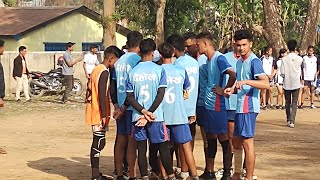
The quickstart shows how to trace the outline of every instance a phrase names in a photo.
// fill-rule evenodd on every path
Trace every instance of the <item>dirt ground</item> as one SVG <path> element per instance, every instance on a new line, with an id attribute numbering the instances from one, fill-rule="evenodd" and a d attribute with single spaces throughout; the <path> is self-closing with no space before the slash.
<path id="1" fill-rule="evenodd" d="M 27 103 L 16 103 L 13 101 L 7 101 L 4 108 L 0 109 L 0 147 L 6 149 L 7 154 L 0 154 L 0 179 L 25 179 L 42 180 L 46 179 L 55 180 L 69 179 L 74 180 L 90 179 L 91 175 L 89 156 L 89 151 L 92 136 L 90 128 L 84 124 L 84 112 L 85 106 L 83 103 L 75 102 L 66 105 L 58 104 L 53 98 Z M 256 152 L 256 165 L 255 174 L 261 180 L 283 179 L 300 180 L 311 180 L 319 179 L 320 159 L 319 151 L 320 149 L 320 108 L 316 109 L 305 108 L 304 110 L 298 110 L 297 117 L 296 127 L 293 129 L 286 127 L 285 115 L 285 110 L 269 110 L 263 111 L 258 117 L 255 142 Z M 101 167 L 103 173 L 111 175 L 113 171 L 113 147 L 115 135 L 115 123 L 113 120 L 110 124 L 110 130 L 107 135 L 107 144 L 102 154 Z M 198 129 L 195 146 L 195 157 L 198 168 L 198 174 L 202 173 L 204 165 L 201 136 Z M 219 148 L 215 170 L 222 167 L 221 147 Z M 319 101 L 315 104 L 320 106 Z"/>

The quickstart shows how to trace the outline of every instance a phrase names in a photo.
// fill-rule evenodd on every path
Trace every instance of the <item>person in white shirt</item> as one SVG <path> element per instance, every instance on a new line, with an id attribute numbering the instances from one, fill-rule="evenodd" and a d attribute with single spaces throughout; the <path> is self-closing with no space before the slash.
<path id="1" fill-rule="evenodd" d="M 317 77 L 318 74 L 317 69 L 317 58 L 314 54 L 314 48 L 313 46 L 309 46 L 307 50 L 307 56 L 306 54 L 303 58 L 304 74 L 304 85 L 302 93 L 301 101 L 301 105 L 298 107 L 302 109 L 306 97 L 306 93 L 309 87 L 310 91 L 310 101 L 311 103 L 310 108 L 316 108 L 314 105 L 314 99 L 315 95 L 314 92 L 315 88 L 315 84 Z"/>
<path id="2" fill-rule="evenodd" d="M 302 83 L 303 85 L 303 75 L 304 77 L 303 68 L 303 58 L 298 55 L 295 51 L 297 46 L 297 41 L 293 40 L 289 40 L 288 43 L 289 54 L 283 58 L 280 70 L 281 74 L 281 75 L 284 79 L 283 80 L 283 86 L 285 93 L 286 109 L 287 121 L 287 125 L 292 128 L 294 128 L 295 124 L 295 120 L 297 108 L 297 102 L 301 85 Z"/>
<path id="3" fill-rule="evenodd" d="M 272 100 L 273 94 L 272 92 L 273 80 L 274 77 L 276 72 L 274 70 L 274 60 L 272 56 L 272 52 L 273 50 L 270 46 L 264 48 L 264 54 L 261 59 L 264 71 L 268 77 L 270 85 L 270 88 L 261 90 L 262 104 L 262 109 L 266 109 L 268 104 L 270 104 L 270 108 L 273 108 Z"/>
<path id="4" fill-rule="evenodd" d="M 99 63 L 97 56 L 97 54 L 96 54 L 98 49 L 96 45 L 92 45 L 91 47 L 90 45 L 90 52 L 88 52 L 88 53 L 84 55 L 84 62 L 83 66 L 84 68 L 85 74 L 88 80 L 90 79 L 90 76 L 93 70 Z"/>
<path id="5" fill-rule="evenodd" d="M 281 72 L 280 70 L 282 62 L 283 57 L 286 55 L 287 51 L 286 49 L 280 49 L 279 53 L 279 57 L 277 61 L 275 61 L 274 65 L 275 73 L 276 71 L 275 82 L 277 87 L 278 93 L 277 98 L 277 102 L 276 109 L 283 109 L 285 108 L 284 105 L 285 100 L 284 99 L 283 82 L 283 77 L 281 76 Z"/>

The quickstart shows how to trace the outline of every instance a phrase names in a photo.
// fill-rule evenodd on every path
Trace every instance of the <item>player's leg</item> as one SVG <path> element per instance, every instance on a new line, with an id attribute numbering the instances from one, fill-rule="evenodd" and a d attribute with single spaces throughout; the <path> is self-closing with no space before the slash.
<path id="1" fill-rule="evenodd" d="M 101 131 L 99 126 L 92 126 L 93 134 L 93 139 L 91 147 L 90 155 L 90 159 L 92 171 L 92 175 L 93 179 L 101 178 L 100 177 L 101 175 L 99 167 L 100 154 L 103 149 L 104 149 L 105 143 L 105 131 Z"/>
<path id="2" fill-rule="evenodd" d="M 170 158 L 168 158 L 168 154 L 170 154 L 170 150 L 169 141 L 165 141 L 167 142 L 159 143 L 159 148 L 161 163 L 165 170 L 165 172 L 169 179 L 173 179 L 175 177 L 172 164 L 172 159 Z"/>
<path id="3" fill-rule="evenodd" d="M 274 109 L 272 108 L 274 108 L 273 103 L 273 81 L 272 83 L 271 81 L 270 86 L 268 90 L 268 94 L 269 94 L 268 99 L 269 105 L 270 103 L 270 108 Z"/>
<path id="4" fill-rule="evenodd" d="M 137 143 L 135 139 L 135 127 L 133 123 L 132 128 L 132 133 L 129 137 L 128 135 L 128 143 L 127 156 L 129 171 L 129 178 L 131 179 L 135 179 L 136 177 L 136 168 L 137 160 L 136 162 L 137 154 L 136 156 L 137 147 Z"/>
<path id="5" fill-rule="evenodd" d="M 306 84 L 308 84 L 307 80 L 302 90 L 301 98 L 301 102 L 300 106 L 302 107 L 304 103 L 306 96 L 306 94 L 308 89 L 308 85 Z"/>
<path id="6" fill-rule="evenodd" d="M 310 99 L 311 105 L 310 106 L 311 108 L 315 108 L 314 103 L 315 95 L 315 91 L 314 93 L 315 89 L 315 88 L 313 84 L 311 84 L 310 87 Z"/>
<path id="7" fill-rule="evenodd" d="M 261 92 L 262 104 L 262 108 L 265 109 L 267 104 L 266 101 L 266 95 L 267 91 L 268 90 L 265 89 L 261 90 Z"/>
<path id="8" fill-rule="evenodd" d="M 280 85 L 277 85 L 278 94 L 277 97 L 277 103 L 276 108 L 278 109 L 282 108 L 283 104 L 283 86 L 279 84 Z"/>
<path id="9" fill-rule="evenodd" d="M 243 138 L 243 145 L 245 153 L 246 165 L 246 177 L 248 180 L 252 180 L 253 178 L 254 169 L 255 163 L 255 158 L 254 143 L 253 145 L 254 139 L 252 138 Z"/>
<path id="10" fill-rule="evenodd" d="M 160 170 L 163 170 L 161 169 L 160 168 L 158 158 L 158 144 L 152 143 L 150 143 L 149 146 L 149 164 L 151 168 L 151 172 L 149 173 L 154 174 L 151 176 L 159 176 L 160 172 Z"/>
<path id="11" fill-rule="evenodd" d="M 222 147 L 223 155 L 223 168 L 224 170 L 222 180 L 230 179 L 231 176 L 232 160 L 231 146 L 228 138 L 228 134 L 218 134 L 217 136 L 220 143 Z"/>
<path id="12" fill-rule="evenodd" d="M 292 99 L 292 111 L 290 115 L 290 119 L 291 123 L 290 127 L 294 128 L 292 127 L 294 127 L 296 114 L 297 108 L 297 101 L 299 90 L 293 90 L 291 91 Z"/>
<path id="13" fill-rule="evenodd" d="M 189 124 L 190 130 L 192 137 L 191 146 L 192 144 L 192 151 L 194 148 L 194 141 L 196 133 L 196 122 L 195 122 L 191 124 Z"/>
<path id="14" fill-rule="evenodd" d="M 238 136 L 234 136 L 233 138 L 234 156 L 234 168 L 233 180 L 239 180 L 242 173 L 243 152 L 242 139 L 242 138 Z"/>

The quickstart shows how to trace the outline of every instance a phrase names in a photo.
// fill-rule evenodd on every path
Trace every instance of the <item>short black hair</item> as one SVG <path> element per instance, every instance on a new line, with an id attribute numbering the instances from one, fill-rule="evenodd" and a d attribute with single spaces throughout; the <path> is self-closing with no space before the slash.
<path id="1" fill-rule="evenodd" d="M 265 54 L 271 49 L 273 48 L 270 46 L 266 46 L 265 48 L 264 46 L 263 53 Z"/>
<path id="2" fill-rule="evenodd" d="M 297 47 L 297 41 L 295 40 L 289 40 L 287 43 L 287 44 L 289 51 L 295 51 Z"/>
<path id="3" fill-rule="evenodd" d="M 143 39 L 140 44 L 139 46 L 141 55 L 145 55 L 151 52 L 154 52 L 156 49 L 156 45 L 153 39 L 149 38 L 145 39 Z"/>
<path id="4" fill-rule="evenodd" d="M 309 45 L 307 49 L 309 50 L 310 49 L 314 49 L 314 46 L 310 45 L 310 47 Z"/>
<path id="5" fill-rule="evenodd" d="M 0 39 L 0 47 L 3 47 L 5 42 L 4 41 Z"/>
<path id="6" fill-rule="evenodd" d="M 168 43 L 164 42 L 166 43 L 161 44 L 158 49 L 159 52 L 163 58 L 171 58 L 174 52 L 174 49 L 172 45 Z"/>
<path id="7" fill-rule="evenodd" d="M 213 45 L 214 40 L 213 35 L 211 32 L 207 31 L 204 31 L 200 33 L 195 37 L 198 39 L 204 39 L 209 40 Z"/>
<path id="8" fill-rule="evenodd" d="M 235 32 L 234 39 L 235 41 L 240 40 L 246 39 L 250 41 L 253 41 L 253 36 L 250 30 L 244 29 L 240 29 L 242 30 L 238 30 Z"/>
<path id="9" fill-rule="evenodd" d="M 66 44 L 66 48 L 69 48 L 76 44 L 77 43 L 69 42 L 67 43 Z"/>
<path id="10" fill-rule="evenodd" d="M 283 54 L 287 52 L 288 51 L 284 48 L 283 48 L 279 50 L 279 54 Z"/>
<path id="11" fill-rule="evenodd" d="M 24 51 L 22 50 L 28 49 L 24 46 L 20 46 L 18 49 L 19 52 Z"/>
<path id="12" fill-rule="evenodd" d="M 105 49 L 104 54 L 105 59 L 107 57 L 111 54 L 113 54 L 117 57 L 119 58 L 125 53 L 117 47 L 115 46 L 109 46 L 109 47 Z"/>
<path id="13" fill-rule="evenodd" d="M 172 34 L 174 35 L 169 36 L 166 41 L 166 42 L 170 44 L 176 49 L 181 52 L 185 50 L 185 48 L 184 41 L 185 41 L 184 37 L 181 37 L 183 36 L 176 34 Z"/>
<path id="14" fill-rule="evenodd" d="M 96 45 L 90 45 L 90 50 L 95 49 L 93 48 L 98 48 L 98 46 Z"/>
<path id="15" fill-rule="evenodd" d="M 132 48 L 137 47 L 139 46 L 141 41 L 142 41 L 143 37 L 141 33 L 137 31 L 132 31 L 128 33 L 127 36 L 127 42 L 126 44 L 128 48 Z"/>
<path id="16" fill-rule="evenodd" d="M 196 39 L 196 34 L 192 32 L 188 32 L 183 35 L 183 36 L 185 40 L 191 39 L 193 39 L 191 40 Z"/>

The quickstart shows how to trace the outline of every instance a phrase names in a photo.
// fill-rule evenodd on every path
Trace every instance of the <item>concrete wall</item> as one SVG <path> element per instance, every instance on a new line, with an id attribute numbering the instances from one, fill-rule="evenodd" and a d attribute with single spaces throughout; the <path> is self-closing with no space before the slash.
<path id="1" fill-rule="evenodd" d="M 51 23 L 43 27 L 25 35 L 18 41 L 11 39 L 3 39 L 5 42 L 5 47 L 7 51 L 17 51 L 18 47 L 22 45 L 26 46 L 29 51 L 44 51 L 44 42 L 57 42 L 62 43 L 71 41 L 76 43 L 74 51 L 82 51 L 82 43 L 101 42 L 103 37 L 103 30 L 102 26 L 95 21 L 83 15 L 78 13 L 74 13 L 57 21 Z M 126 44 L 126 37 L 116 32 L 116 45 L 120 48 Z"/>
<path id="2" fill-rule="evenodd" d="M 55 60 L 65 52 L 55 52 L 49 53 L 45 52 L 31 52 L 33 53 L 28 53 L 26 57 L 27 64 L 29 71 L 38 71 L 47 72 L 54 68 L 57 61 Z M 18 53 L 14 52 L 10 52 L 6 51 L 3 56 L 0 57 L 0 60 L 3 66 L 6 86 L 6 96 L 12 96 L 15 91 L 16 82 L 12 76 L 13 72 L 13 62 Z M 75 72 L 74 77 L 80 79 L 84 85 L 85 86 L 87 82 L 84 72 L 83 67 L 83 62 L 79 62 L 81 63 L 77 63 L 74 67 Z M 77 59 L 83 56 L 83 52 L 72 52 L 73 58 Z M 102 57 L 102 53 L 100 54 L 99 52 L 98 57 L 101 62 Z"/>

